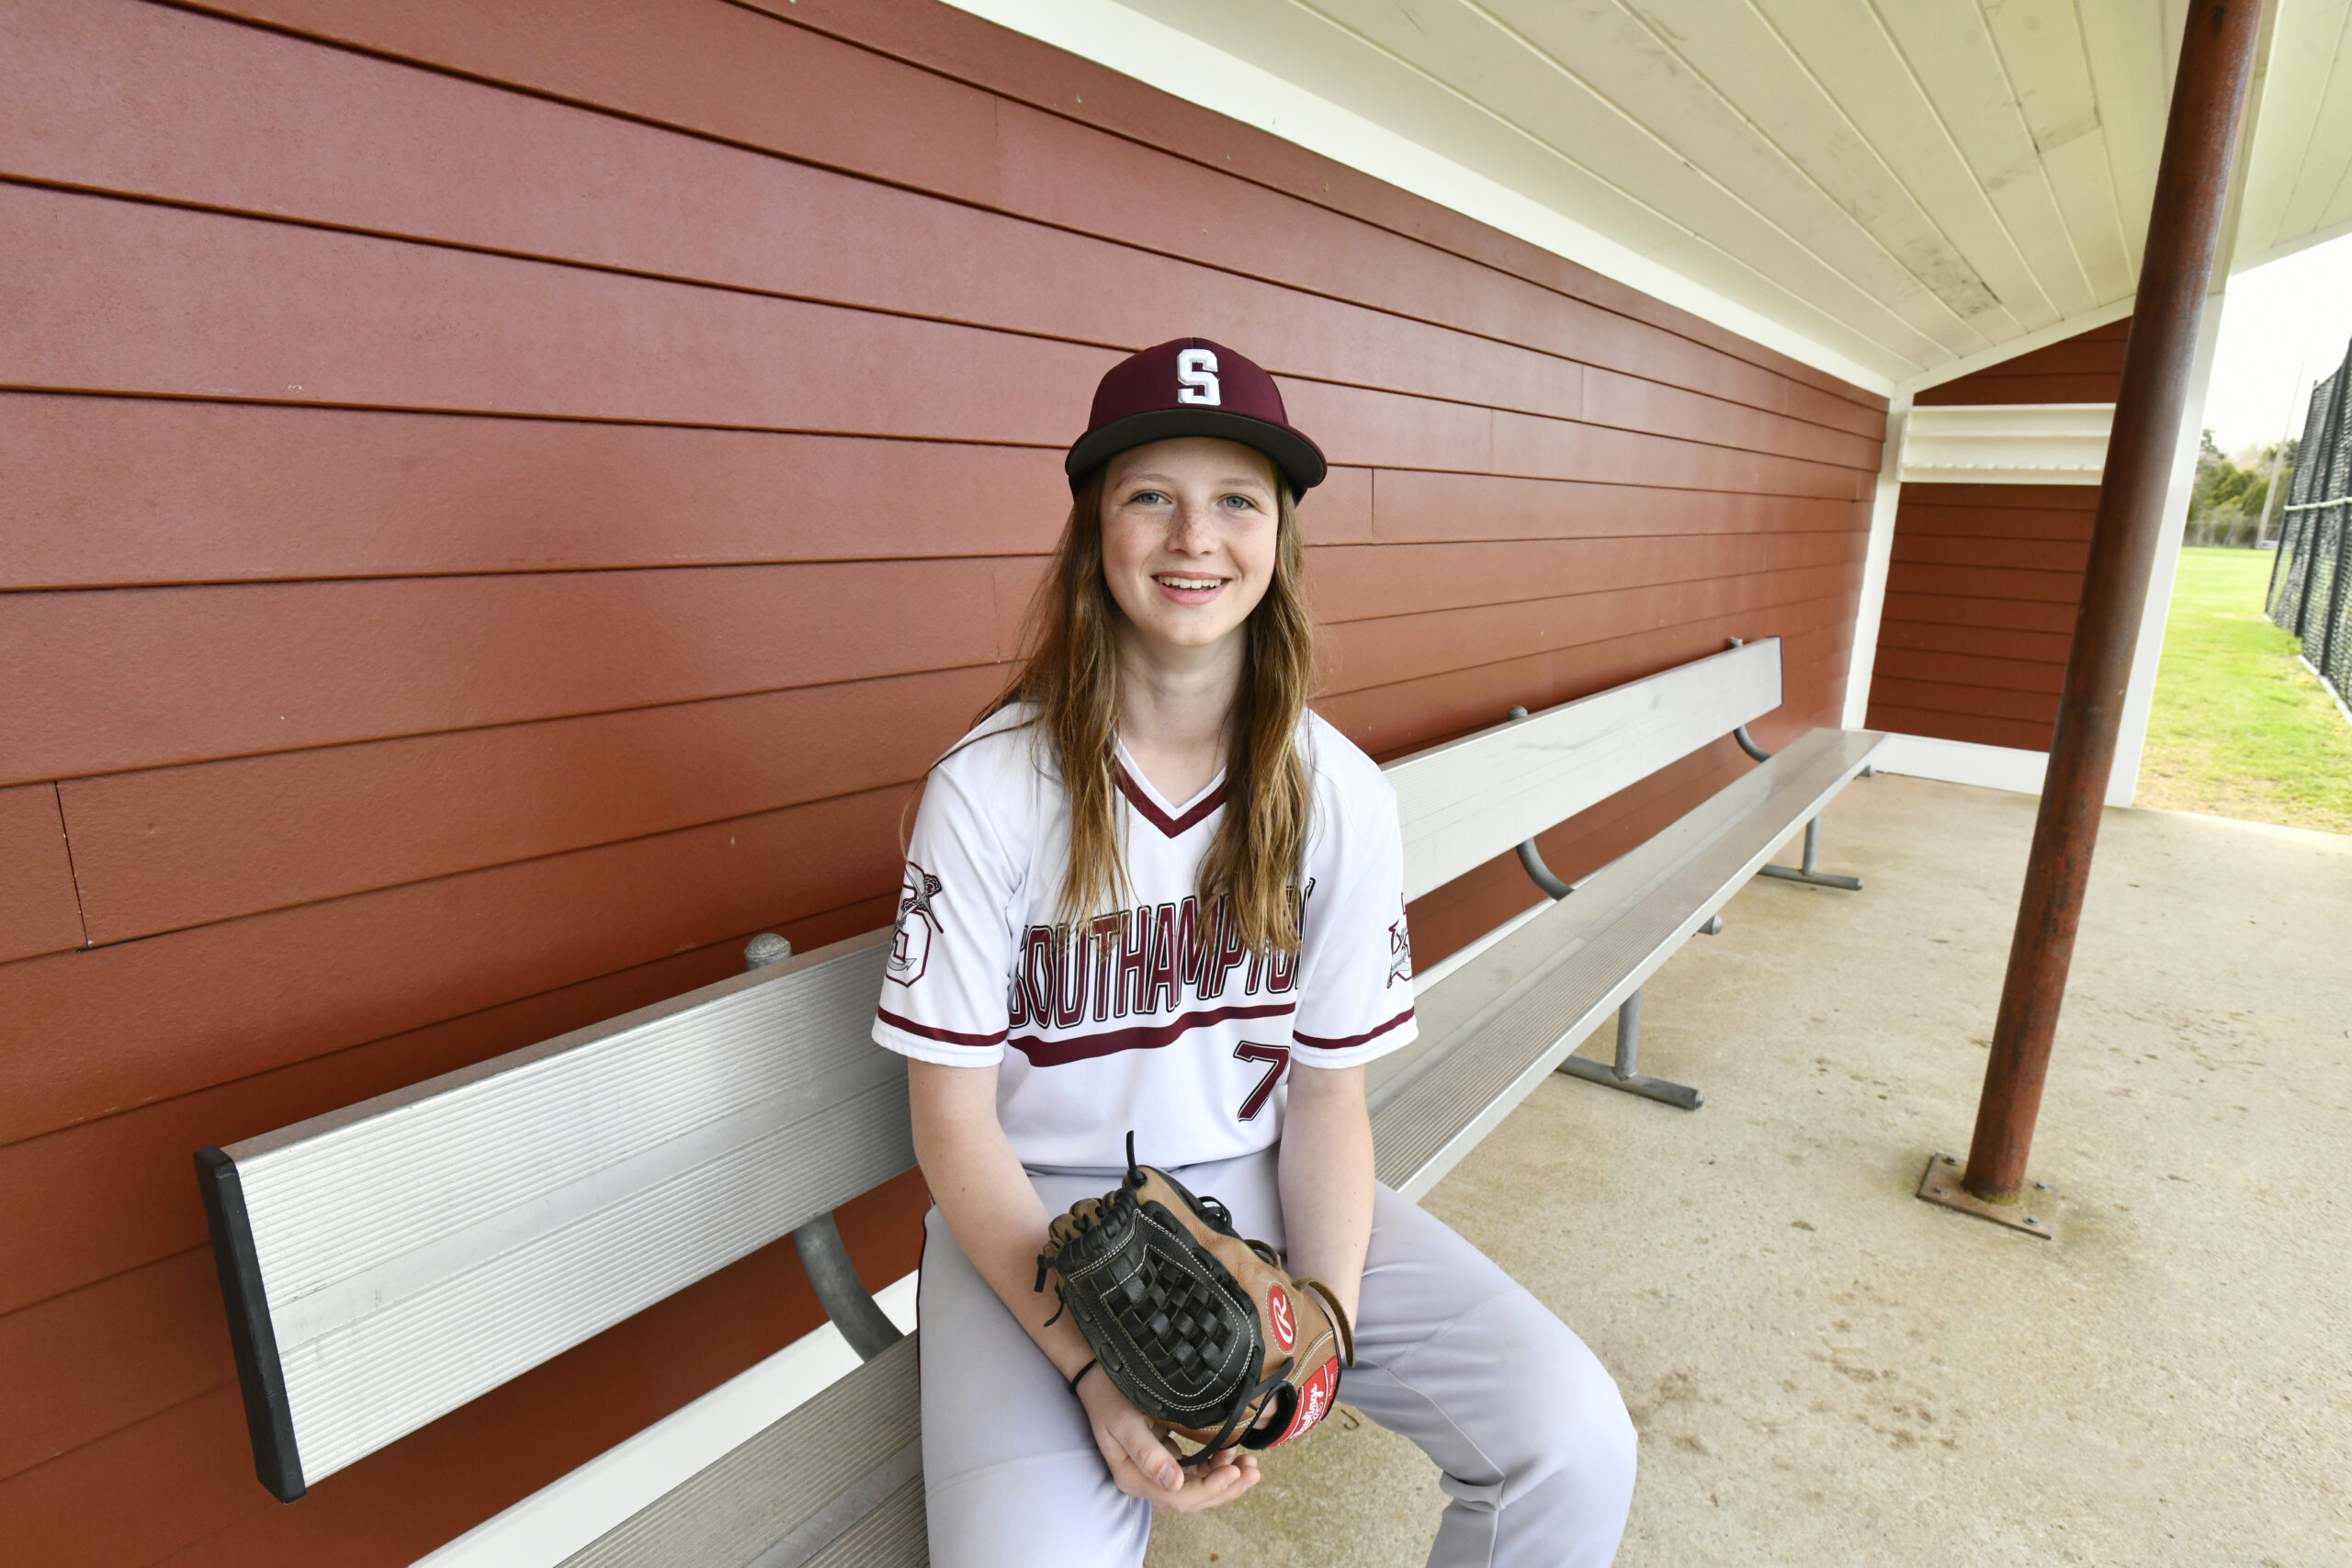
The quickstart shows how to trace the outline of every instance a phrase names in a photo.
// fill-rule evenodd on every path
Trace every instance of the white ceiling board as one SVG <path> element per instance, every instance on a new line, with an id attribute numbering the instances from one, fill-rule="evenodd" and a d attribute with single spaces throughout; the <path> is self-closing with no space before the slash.
<path id="1" fill-rule="evenodd" d="M 1574 162 L 1566 161 L 1473 96 L 1307 8 L 1281 0 L 1180 0 L 1175 5 L 1133 0 L 1127 8 L 1172 26 L 1246 62 L 1280 61 L 1283 77 L 1332 103 L 1354 107 L 1377 103 L 1382 126 L 1560 210 L 1584 212 L 1637 253 L 1655 255 L 1691 244 L 1696 233 Z"/>
<path id="2" fill-rule="evenodd" d="M 1745 123 L 1802 174 L 1816 192 L 1868 233 L 1895 265 L 1973 329 L 1981 344 L 2003 342 L 2023 328 L 2021 321 L 1984 276 L 1975 257 L 1943 230 L 1786 38 L 1753 3 L 1725 6 L 1719 0 L 1644 0 L 1639 15 Z M 1990 248 L 1995 266 L 2007 265 L 2018 280 L 2028 277 L 2005 239 Z"/>
<path id="3" fill-rule="evenodd" d="M 2131 286 L 2136 286 L 2168 108 L 2171 77 L 2165 51 L 2167 33 L 2148 24 L 2149 0 L 2080 0 L 2079 17 L 2087 62 L 2095 87 Z"/>
<path id="4" fill-rule="evenodd" d="M 1713 183 L 1945 353 L 1967 353 L 1992 341 L 1960 310 L 1928 288 L 1849 208 L 1835 199 L 1679 52 L 1673 29 L 1656 18 L 1637 18 L 1611 0 L 1486 0 L 1485 8 L 1510 29 L 1521 43 L 1611 106 L 1643 136 L 1704 174 Z M 1561 154 L 1589 161 L 1593 149 L 1572 141 L 1557 145 Z M 1777 39 L 1759 28 L 1755 43 L 1777 51 Z M 1725 25 L 1745 7 L 1725 7 Z"/>
<path id="5" fill-rule="evenodd" d="M 2096 95 L 2075 0 L 1999 0 L 1984 6 L 1984 17 L 2019 113 L 2025 121 L 2095 298 L 2108 299 L 2132 288 L 2132 266 L 2125 258 L 2113 176 L 2109 169 L 2100 107 Z"/>
<path id="6" fill-rule="evenodd" d="M 1308 6 L 1375 48 L 1419 67 L 1544 147 L 1553 157 L 1579 165 L 1748 265 L 1763 282 L 1808 299 L 1914 366 L 1938 362 L 1954 351 L 1929 333 L 1914 310 L 1926 298 L 1890 299 L 1871 288 L 1890 281 L 1881 275 L 1860 283 L 1851 273 L 1865 262 L 1848 234 L 1829 234 L 1815 218 L 1842 215 L 1824 202 L 1813 215 L 1792 213 L 1792 171 L 1770 169 L 1763 156 L 1722 174 L 1658 136 L 1641 117 L 1666 110 L 1678 131 L 1721 154 L 1724 140 L 1688 73 L 1677 72 L 1669 55 L 1631 48 L 1606 23 L 1621 16 L 1612 5 L 1576 4 L 1585 46 L 1562 62 L 1487 9 L 1457 0 L 1305 0 Z M 1937 305 L 1938 326 L 1967 330 Z M 1895 272 L 1882 252 L 1871 258 Z"/>
<path id="7" fill-rule="evenodd" d="M 2255 155 L 2243 201 L 2238 243 L 2240 257 L 2262 254 L 2277 247 L 2285 232 L 2286 213 L 2344 45 L 2346 17 L 2352 6 L 2343 0 L 2292 9 L 2277 20 L 2278 43 L 2269 65 L 2256 136 Z"/>
<path id="8" fill-rule="evenodd" d="M 1749 0 L 1798 56 L 1845 117 L 1951 242 L 1960 268 L 1981 279 L 2024 331 L 2048 325 L 2061 318 L 2000 218 L 1867 0 Z M 1722 0 L 1682 0 L 1693 10 L 1713 9 Z"/>
<path id="9" fill-rule="evenodd" d="M 2015 100 L 1989 29 L 1976 6 L 1948 0 L 1876 0 L 1880 14 L 1915 77 L 2052 299 L 2068 317 L 2099 302 L 2077 255 L 2030 130 Z"/>
<path id="10" fill-rule="evenodd" d="M 1414 190 L 1878 392 L 1927 385 L 2110 319 L 2131 300 L 2143 248 L 2179 39 L 2191 0 L 952 0 L 956 3 Z M 2352 0 L 2278 0 L 2251 145 L 2234 192 L 2237 265 L 2352 225 Z"/>
<path id="11" fill-rule="evenodd" d="M 2312 128 L 2280 216 L 2279 232 L 2290 236 L 2324 227 L 2347 165 L 2352 164 L 2352 83 L 2346 80 L 2352 65 L 2346 58 L 2340 41 L 2332 60 L 2329 81 L 2312 118 Z"/>

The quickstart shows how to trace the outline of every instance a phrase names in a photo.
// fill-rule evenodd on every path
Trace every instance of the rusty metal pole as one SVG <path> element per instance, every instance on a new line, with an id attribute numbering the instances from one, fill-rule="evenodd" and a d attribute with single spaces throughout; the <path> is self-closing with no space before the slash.
<path id="1" fill-rule="evenodd" d="M 2078 925 L 2159 535 L 2232 165 L 2232 152 L 2258 39 L 2259 0 L 2192 0 L 2185 31 L 2089 556 L 2027 874 L 1963 1186 L 1979 1201 L 2010 1205 L 2018 1201 Z"/>

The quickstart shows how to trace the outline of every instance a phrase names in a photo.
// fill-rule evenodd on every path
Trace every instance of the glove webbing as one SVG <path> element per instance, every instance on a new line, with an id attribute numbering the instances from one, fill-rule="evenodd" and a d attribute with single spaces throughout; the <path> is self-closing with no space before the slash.
<path id="1" fill-rule="evenodd" d="M 1153 1371 L 1176 1388 L 1187 1389 L 1214 1374 L 1227 1354 L 1226 1314 L 1235 1309 L 1209 1282 L 1179 1270 L 1163 1271 L 1148 1252 L 1143 1268 L 1120 1280 L 1120 1297 L 1112 1313 L 1132 1342 L 1142 1348 Z"/>

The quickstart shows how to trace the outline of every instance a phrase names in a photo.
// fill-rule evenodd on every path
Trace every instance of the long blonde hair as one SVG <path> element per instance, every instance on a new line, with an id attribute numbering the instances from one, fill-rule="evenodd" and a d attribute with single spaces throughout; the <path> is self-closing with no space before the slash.
<path id="1" fill-rule="evenodd" d="M 1314 631 L 1303 592 L 1303 541 L 1290 487 L 1278 481 L 1276 552 L 1272 581 L 1245 625 L 1244 671 L 1229 720 L 1223 819 L 1202 865 L 1198 893 L 1205 908 L 1225 900 L 1230 927 L 1251 953 L 1296 953 L 1299 945 L 1300 886 L 1310 816 L 1311 786 L 1297 739 L 1311 690 Z M 1071 925 L 1125 900 L 1131 891 L 1120 846 L 1115 728 L 1118 707 L 1118 626 L 1124 618 L 1105 579 L 1102 537 L 1105 470 L 1099 468 L 1077 484 L 1068 523 L 1029 613 L 1023 645 L 1030 650 L 1015 676 L 981 718 L 1023 703 L 1035 709 L 1028 722 L 1058 770 L 1071 807 L 1070 852 L 1059 897 L 1059 920 Z"/>

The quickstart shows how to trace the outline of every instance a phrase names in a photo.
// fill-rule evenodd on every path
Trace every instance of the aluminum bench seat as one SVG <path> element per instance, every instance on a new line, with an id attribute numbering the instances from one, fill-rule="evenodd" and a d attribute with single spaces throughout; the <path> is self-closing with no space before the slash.
<path id="1" fill-rule="evenodd" d="M 1367 1070 L 1378 1176 L 1410 1198 L 1424 1194 L 1611 1012 L 1620 1010 L 1684 941 L 1703 929 L 1797 824 L 1815 819 L 1831 796 L 1865 767 L 1883 737 L 1874 732 L 1815 729 L 1600 872 L 1510 935 L 1446 976 L 1417 999 L 1419 1038 Z"/>
<path id="2" fill-rule="evenodd" d="M 907 1568 L 927 1562 L 915 1336 L 908 1336 L 564 1561 L 560 1568 Z"/>

